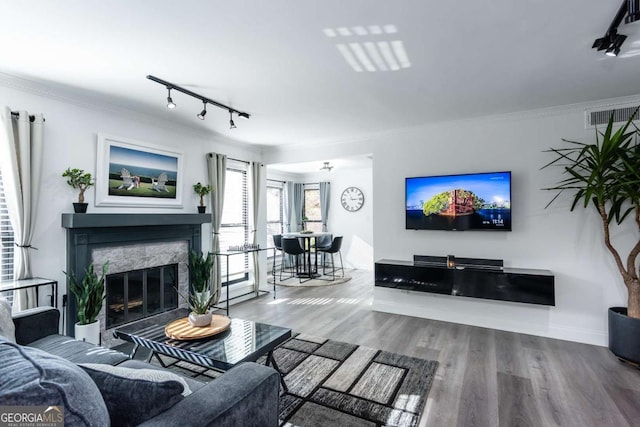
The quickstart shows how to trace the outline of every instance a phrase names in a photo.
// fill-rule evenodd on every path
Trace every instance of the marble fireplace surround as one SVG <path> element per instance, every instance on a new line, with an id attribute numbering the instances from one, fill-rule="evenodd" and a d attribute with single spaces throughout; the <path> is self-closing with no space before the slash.
<path id="1" fill-rule="evenodd" d="M 72 272 L 81 280 L 84 276 L 86 267 L 93 262 L 97 273 L 105 261 L 111 262 L 108 274 L 119 272 L 168 264 L 178 264 L 178 286 L 185 290 L 188 282 L 186 265 L 189 250 L 201 250 L 202 223 L 211 223 L 211 214 L 62 214 L 62 225 L 66 230 L 66 272 Z M 76 304 L 73 295 L 67 292 L 65 335 L 74 336 L 74 326 L 77 321 Z M 103 345 L 108 346 L 111 341 L 111 331 L 105 330 L 104 307 L 100 315 Z"/>

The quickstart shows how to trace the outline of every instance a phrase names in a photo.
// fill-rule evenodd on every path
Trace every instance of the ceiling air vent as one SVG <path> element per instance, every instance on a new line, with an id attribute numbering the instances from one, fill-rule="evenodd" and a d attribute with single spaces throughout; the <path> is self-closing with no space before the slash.
<path id="1" fill-rule="evenodd" d="M 605 127 L 613 113 L 615 123 L 623 123 L 628 121 L 631 116 L 637 109 L 639 105 L 630 105 L 632 106 L 627 106 L 602 110 L 589 110 L 585 112 L 585 129 L 592 129 L 596 127 Z M 639 114 L 635 114 L 634 121 L 640 119 Z"/>

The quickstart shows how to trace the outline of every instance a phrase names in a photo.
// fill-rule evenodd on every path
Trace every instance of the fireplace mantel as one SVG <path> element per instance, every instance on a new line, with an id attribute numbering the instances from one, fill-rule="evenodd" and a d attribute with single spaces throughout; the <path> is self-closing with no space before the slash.
<path id="1" fill-rule="evenodd" d="M 212 214 L 168 214 L 106 213 L 104 214 L 62 214 L 62 227 L 66 229 L 66 271 L 73 274 L 80 280 L 84 278 L 85 270 L 92 261 L 92 253 L 95 249 L 121 247 L 140 244 L 154 244 L 181 241 L 187 243 L 188 251 L 201 251 L 201 224 L 212 222 Z M 67 335 L 73 336 L 76 319 L 76 302 L 74 296 L 68 293 L 66 310 L 68 319 L 66 327 Z"/>
<path id="2" fill-rule="evenodd" d="M 121 227 L 125 227 L 181 225 L 186 225 L 210 223 L 212 219 L 211 214 L 129 214 L 125 213 L 103 214 L 78 214 L 64 213 L 62 216 L 62 227 L 67 229 L 86 228 Z"/>

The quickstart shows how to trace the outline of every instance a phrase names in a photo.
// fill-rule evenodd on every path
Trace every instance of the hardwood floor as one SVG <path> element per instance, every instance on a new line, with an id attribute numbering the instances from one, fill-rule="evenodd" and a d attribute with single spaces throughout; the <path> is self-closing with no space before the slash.
<path id="1" fill-rule="evenodd" d="M 342 285 L 308 288 L 277 286 L 277 300 L 270 294 L 232 306 L 230 315 L 292 328 L 294 332 L 301 332 L 417 357 L 440 361 L 439 367 L 420 426 L 640 426 L 640 370 L 620 363 L 606 348 L 521 334 L 372 311 L 373 291 L 373 272 L 357 270 L 348 272 L 354 279 Z"/>

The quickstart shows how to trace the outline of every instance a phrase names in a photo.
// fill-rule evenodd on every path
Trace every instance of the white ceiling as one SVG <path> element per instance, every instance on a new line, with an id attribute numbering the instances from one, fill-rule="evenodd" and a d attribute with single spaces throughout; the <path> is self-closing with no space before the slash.
<path id="1" fill-rule="evenodd" d="M 437 122 L 639 94 L 640 46 L 640 22 L 621 26 L 619 32 L 628 35 L 619 58 L 609 58 L 591 48 L 594 39 L 603 35 L 620 5 L 620 0 L 493 0 L 489 1 L 289 0 L 200 1 L 138 0 L 81 1 L 77 0 L 3 1 L 0 17 L 0 39 L 4 40 L 0 58 L 0 72 L 48 85 L 52 91 L 141 112 L 250 143 L 270 145 L 316 143 L 351 140 L 373 134 Z M 355 72 L 343 58 L 335 44 L 402 41 L 410 65 L 397 71 Z M 236 119 L 237 129 L 228 130 L 228 112 L 211 107 L 205 121 L 195 119 L 202 106 L 198 100 L 173 92 L 178 108 L 170 112 L 165 106 L 166 89 L 144 78 L 149 73 L 253 115 L 250 120 Z M 361 25 L 367 34 L 328 38 L 325 29 L 347 28 L 352 34 Z M 370 33 L 389 24 L 393 33 Z"/>
<path id="2" fill-rule="evenodd" d="M 319 173 L 328 176 L 333 172 L 334 174 L 338 172 L 349 171 L 356 169 L 370 169 L 372 166 L 372 158 L 369 154 L 364 156 L 357 156 L 320 160 L 322 161 L 315 161 L 295 163 L 276 163 L 267 165 L 268 169 L 270 170 L 294 174 L 310 174 Z M 331 169 L 330 171 L 322 169 L 325 162 L 329 162 Z"/>

